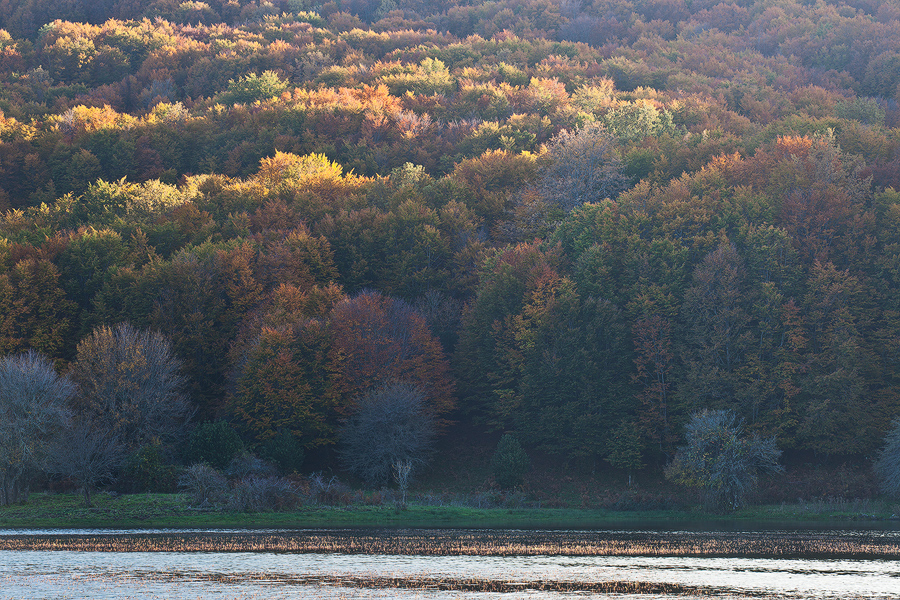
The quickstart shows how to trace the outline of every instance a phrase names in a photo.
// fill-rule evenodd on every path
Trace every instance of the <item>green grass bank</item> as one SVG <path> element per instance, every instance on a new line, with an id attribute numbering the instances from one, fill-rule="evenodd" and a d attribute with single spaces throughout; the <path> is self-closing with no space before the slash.
<path id="1" fill-rule="evenodd" d="M 749 507 L 728 515 L 714 514 L 697 509 L 646 511 L 619 511 L 604 509 L 546 508 L 476 508 L 446 505 L 440 506 L 409 503 L 404 509 L 393 505 L 308 506 L 289 512 L 237 513 L 191 507 L 188 498 L 181 494 L 96 494 L 93 508 L 85 508 L 79 494 L 42 494 L 32 494 L 27 503 L 0 508 L 0 528 L 327 528 L 334 527 L 587 528 L 651 526 L 656 527 L 702 522 L 725 527 L 758 524 L 765 526 L 816 526 L 836 523 L 899 523 L 900 504 L 876 500 L 836 500 Z"/>

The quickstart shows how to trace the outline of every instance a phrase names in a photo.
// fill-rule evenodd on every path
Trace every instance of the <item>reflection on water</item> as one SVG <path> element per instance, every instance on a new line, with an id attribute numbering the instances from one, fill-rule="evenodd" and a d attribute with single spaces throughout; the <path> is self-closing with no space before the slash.
<path id="1" fill-rule="evenodd" d="M 469 555 L 437 556 L 378 554 L 251 552 L 112 552 L 36 550 L 0 550 L 0 599 L 134 598 L 217 599 L 231 598 L 277 600 L 284 598 L 307 598 L 318 600 L 386 598 L 447 600 L 451 598 L 480 599 L 512 599 L 613 598 L 667 599 L 687 596 L 725 598 L 878 598 L 883 599 L 900 597 L 900 561 L 893 559 L 753 558 L 686 556 L 574 556 L 570 555 L 486 556 Z M 845 534 L 834 531 L 836 542 Z"/>

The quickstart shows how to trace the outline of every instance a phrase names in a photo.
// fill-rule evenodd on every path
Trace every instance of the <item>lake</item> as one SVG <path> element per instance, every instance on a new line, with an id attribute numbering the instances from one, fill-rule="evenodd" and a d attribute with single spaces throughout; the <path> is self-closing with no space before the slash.
<path id="1" fill-rule="evenodd" d="M 585 531 L 470 530 L 312 530 L 297 531 L 192 530 L 121 531 L 94 530 L 40 531 L 9 530 L 0 532 L 0 599 L 254 599 L 309 598 L 315 600 L 386 598 L 413 599 L 504 599 L 621 598 L 662 599 L 692 597 L 733 598 L 900 598 L 900 532 L 890 529 L 728 531 L 601 530 Z"/>

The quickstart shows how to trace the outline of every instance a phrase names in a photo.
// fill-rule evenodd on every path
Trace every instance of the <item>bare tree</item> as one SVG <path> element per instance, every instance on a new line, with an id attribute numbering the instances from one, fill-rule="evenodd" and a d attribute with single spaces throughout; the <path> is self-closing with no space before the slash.
<path id="1" fill-rule="evenodd" d="M 409 458 L 404 460 L 395 460 L 392 465 L 394 479 L 402 495 L 399 507 L 406 509 L 406 498 L 412 472 L 413 464 Z"/>
<path id="2" fill-rule="evenodd" d="M 185 422 L 192 412 L 190 403 L 183 392 L 185 380 L 179 373 L 181 362 L 172 354 L 168 340 L 160 333 L 137 330 L 126 322 L 113 327 L 99 326 L 78 345 L 76 359 L 71 368 L 70 374 L 79 388 L 77 407 L 84 413 L 90 415 L 99 429 L 117 437 L 126 451 L 133 451 L 142 446 L 156 441 L 171 442 L 181 433 Z"/>
<path id="3" fill-rule="evenodd" d="M 760 472 L 778 473 L 784 469 L 777 463 L 781 453 L 777 448 L 774 438 L 761 438 L 757 435 L 744 438 L 742 424 L 733 411 L 718 410 L 714 411 L 704 410 L 694 414 L 686 427 L 686 445 L 679 448 L 673 461 L 666 470 L 666 477 L 686 486 L 701 488 L 704 502 L 710 508 L 721 510 L 735 510 L 743 505 L 747 494 L 755 485 Z"/>
<path id="4" fill-rule="evenodd" d="M 100 483 L 112 479 L 116 470 L 124 461 L 125 456 L 123 448 L 116 436 L 93 425 L 89 420 L 81 418 L 71 427 L 63 431 L 58 435 L 48 462 L 48 471 L 72 478 L 81 485 L 85 506 L 90 508 L 92 490 Z"/>
<path id="5" fill-rule="evenodd" d="M 370 392 L 360 400 L 357 413 L 347 420 L 341 433 L 342 450 L 341 457 L 346 468 L 372 484 L 383 484 L 389 481 L 394 464 L 408 463 L 411 467 L 405 474 L 407 482 L 412 469 L 425 463 L 435 437 L 435 417 L 427 410 L 425 394 L 419 387 L 406 382 L 392 382 Z"/>
<path id="6" fill-rule="evenodd" d="M 551 162 L 537 187 L 544 197 L 567 212 L 584 203 L 600 201 L 606 198 L 615 198 L 628 187 L 628 178 L 622 173 L 623 165 L 615 148 L 616 139 L 599 123 L 588 123 L 576 131 L 564 130 L 551 141 L 548 152 Z"/>
<path id="7" fill-rule="evenodd" d="M 64 425 L 68 418 L 67 404 L 75 392 L 75 387 L 67 377 L 59 377 L 51 360 L 32 350 L 22 354 L 0 358 L 0 503 L 8 505 L 19 500 L 26 490 L 25 479 L 29 471 L 44 465 L 48 455 L 49 443 L 54 433 Z"/>

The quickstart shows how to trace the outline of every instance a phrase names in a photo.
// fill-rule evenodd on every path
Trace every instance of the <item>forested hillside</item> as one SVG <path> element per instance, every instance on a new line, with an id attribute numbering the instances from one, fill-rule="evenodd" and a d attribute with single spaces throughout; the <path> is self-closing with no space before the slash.
<path id="1" fill-rule="evenodd" d="M 126 410 L 85 401 L 89 342 L 120 323 L 162 335 L 179 367 L 183 393 L 195 410 L 180 407 L 170 415 L 194 424 L 224 419 L 253 450 L 285 435 L 311 457 L 306 469 L 336 466 L 345 422 L 398 381 L 422 396 L 413 407 L 434 431 L 513 432 L 531 450 L 623 469 L 662 466 L 673 456 L 690 415 L 703 408 L 734 410 L 749 431 L 776 438 L 779 449 L 820 461 L 873 456 L 900 410 L 900 191 L 900 1 L 599 0 L 367 1 L 0 0 L 0 357 L 36 350 L 80 386 L 70 405 L 78 412 Z M 128 453 L 163 442 L 168 460 L 182 460 L 186 429 L 168 428 L 165 435 L 128 441 Z"/>

